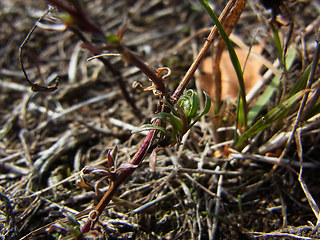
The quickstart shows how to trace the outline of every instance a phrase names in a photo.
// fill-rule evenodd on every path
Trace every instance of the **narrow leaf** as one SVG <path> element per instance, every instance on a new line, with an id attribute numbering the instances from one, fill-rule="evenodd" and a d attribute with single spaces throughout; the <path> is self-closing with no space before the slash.
<path id="1" fill-rule="evenodd" d="M 278 29 L 277 27 L 273 27 L 273 32 L 274 38 L 276 49 L 276 53 L 278 58 L 280 62 L 281 67 L 285 67 L 284 64 L 283 59 L 282 55 L 283 57 L 283 49 L 282 47 L 280 38 Z"/>
<path id="2" fill-rule="evenodd" d="M 177 118 L 173 115 L 169 113 L 161 112 L 151 119 L 151 123 L 152 122 L 157 119 L 160 119 L 166 122 L 168 122 L 173 126 L 173 130 L 180 132 L 182 129 L 182 124 L 179 120 L 178 118 Z"/>
<path id="3" fill-rule="evenodd" d="M 209 112 L 211 105 L 211 100 L 209 95 L 205 92 L 203 92 L 205 96 L 205 106 L 202 112 L 197 116 L 192 124 L 190 124 L 189 128 L 191 128 L 196 122 L 200 120 L 200 118 Z"/>
<path id="4" fill-rule="evenodd" d="M 280 84 L 280 79 L 278 76 L 274 76 L 271 81 L 266 88 L 263 93 L 249 111 L 248 114 L 248 125 L 250 125 L 257 116 L 261 110 L 267 103 L 278 88 Z M 287 66 L 287 69 L 290 69 L 292 65 L 294 60 L 294 56 L 296 55 L 296 51 L 295 47 L 290 47 L 288 50 L 287 58 L 286 62 Z M 291 91 L 289 93 L 289 97 L 293 96 L 295 94 L 299 91 L 303 89 L 303 88 L 299 89 L 297 87 L 295 92 Z"/>
<path id="5" fill-rule="evenodd" d="M 132 131 L 133 134 L 136 133 L 144 131 L 157 130 L 161 131 L 162 132 L 166 135 L 168 135 L 168 133 L 165 128 L 159 126 L 155 126 L 151 124 L 145 124 L 143 125 L 139 128 L 135 130 Z"/>
<path id="6" fill-rule="evenodd" d="M 240 96 L 243 102 L 242 107 L 238 104 L 237 111 L 242 111 L 241 116 L 245 117 L 244 118 L 243 123 L 245 128 L 247 125 L 247 107 L 245 89 L 244 85 L 243 74 L 239 60 L 231 43 L 218 18 L 206 0 L 199 0 L 200 2 L 203 6 L 210 16 L 212 20 L 218 29 L 221 36 L 224 41 L 229 52 L 230 58 L 236 72 L 238 78 L 240 89 Z M 236 115 L 239 116 L 239 114 Z"/>
<path id="7" fill-rule="evenodd" d="M 306 70 L 303 73 L 296 81 L 294 85 L 290 91 L 289 90 L 288 96 L 290 97 L 292 96 L 306 87 L 307 83 L 310 73 L 312 64 L 310 64 Z"/>
<path id="8" fill-rule="evenodd" d="M 246 139 L 251 136 L 259 132 L 260 132 L 266 128 L 280 117 L 284 117 L 285 113 L 286 115 L 293 104 L 294 104 L 305 94 L 306 90 L 302 91 L 301 91 L 290 98 L 283 102 L 278 106 L 269 111 L 268 113 L 259 120 L 249 129 L 241 136 L 236 145 L 236 147 L 237 147 L 241 146 Z"/>

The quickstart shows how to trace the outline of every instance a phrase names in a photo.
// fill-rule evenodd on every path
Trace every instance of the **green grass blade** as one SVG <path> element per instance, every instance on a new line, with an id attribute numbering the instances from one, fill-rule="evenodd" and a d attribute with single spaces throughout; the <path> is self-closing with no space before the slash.
<path id="1" fill-rule="evenodd" d="M 273 27 L 273 33 L 276 49 L 276 53 L 278 58 L 280 62 L 280 66 L 283 67 L 284 67 L 283 56 L 282 58 L 283 54 L 283 50 L 280 38 L 278 29 L 277 27 Z"/>
<path id="2" fill-rule="evenodd" d="M 288 97 L 290 97 L 292 96 L 303 89 L 305 89 L 306 85 L 307 85 L 307 81 L 308 81 L 311 70 L 312 64 L 310 64 L 306 70 L 304 72 L 296 81 L 294 85 L 290 90 L 288 93 Z"/>
<path id="3" fill-rule="evenodd" d="M 305 94 L 306 90 L 302 91 L 301 91 L 283 102 L 278 106 L 269 111 L 268 113 L 259 120 L 249 129 L 241 136 L 236 145 L 236 147 L 240 147 L 247 138 L 259 132 L 260 132 L 266 128 L 280 117 L 284 117 L 289 111 L 292 106 Z"/>
<path id="4" fill-rule="evenodd" d="M 265 105 L 266 105 L 273 94 L 278 88 L 280 83 L 280 79 L 278 76 L 274 76 L 270 83 L 268 85 L 264 92 L 262 94 L 251 109 L 249 110 L 248 115 L 248 125 L 250 126 L 259 113 Z"/>
<path id="5" fill-rule="evenodd" d="M 263 93 L 249 111 L 248 114 L 248 126 L 250 126 L 261 110 L 268 102 L 274 93 L 278 88 L 280 84 L 280 78 L 276 76 L 273 77 L 273 78 L 266 88 Z M 288 50 L 287 59 L 286 61 L 287 69 L 290 69 L 294 61 L 296 53 L 296 51 L 295 47 L 290 47 Z M 288 96 L 290 97 L 294 95 L 294 94 L 303 89 L 302 87 L 301 89 L 299 89 L 295 92 L 292 94 Z"/>
<path id="6" fill-rule="evenodd" d="M 229 53 L 231 61 L 236 72 L 240 88 L 240 95 L 243 102 L 241 108 L 238 100 L 238 105 L 237 110 L 242 112 L 241 114 L 237 114 L 237 116 L 243 116 L 243 119 L 239 119 L 238 123 L 243 123 L 243 125 L 246 129 L 247 123 L 247 107 L 245 89 L 244 85 L 243 74 L 239 60 L 231 43 L 218 18 L 206 0 L 199 0 L 207 12 L 218 29 L 221 36 L 224 41 Z"/>
<path id="7" fill-rule="evenodd" d="M 305 119 L 309 119 L 314 116 L 320 113 L 320 102 L 319 102 L 317 103 L 316 103 L 308 113 L 305 118 Z"/>

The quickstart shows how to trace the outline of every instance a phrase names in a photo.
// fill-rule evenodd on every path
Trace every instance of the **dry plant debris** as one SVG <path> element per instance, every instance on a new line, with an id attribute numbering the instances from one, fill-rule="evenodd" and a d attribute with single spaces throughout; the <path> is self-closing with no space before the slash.
<path id="1" fill-rule="evenodd" d="M 126 163 L 136 153 L 145 133 L 131 135 L 131 131 L 151 121 L 156 110 L 157 98 L 151 93 L 131 88 L 132 82 L 137 81 L 147 88 L 152 84 L 136 67 L 126 65 L 119 56 L 114 55 L 106 57 L 115 67 L 115 72 L 106 69 L 104 63 L 96 59 L 86 61 L 94 55 L 81 46 L 81 41 L 72 32 L 47 30 L 51 27 L 59 27 L 55 16 L 61 14 L 55 9 L 46 16 L 32 34 L 24 47 L 22 58 L 29 79 L 43 86 L 52 86 L 59 76 L 59 84 L 54 92 L 32 92 L 26 82 L 19 66 L 19 47 L 34 24 L 47 8 L 47 3 L 33 0 L 2 0 L 0 4 L 0 96 L 1 100 L 0 111 L 0 239 L 58 239 L 77 232 L 83 226 L 91 211 L 108 188 L 107 181 L 99 181 L 108 174 L 104 168 L 95 169 L 100 173 L 85 175 L 85 182 L 81 182 L 81 172 L 85 166 L 90 173 L 91 166 L 108 166 L 108 151 L 117 146 L 118 154 L 116 167 Z M 229 120 L 215 130 L 226 133 L 223 143 L 214 141 L 210 115 L 203 119 L 181 139 L 181 144 L 164 149 L 158 148 L 136 169 L 134 174 L 122 185 L 114 198 L 104 211 L 94 229 L 85 235 L 83 239 L 320 239 L 319 222 L 320 185 L 319 180 L 320 127 L 319 110 L 306 119 L 303 114 L 292 138 L 292 131 L 300 105 L 303 100 L 299 100 L 286 117 L 279 119 L 262 132 L 251 137 L 243 149 L 235 149 L 232 144 L 233 137 L 235 106 L 230 103 L 222 114 Z M 154 0 L 104 1 L 83 1 L 91 20 L 101 26 L 103 32 L 117 33 L 123 22 L 128 22 L 121 41 L 154 68 L 170 67 L 171 75 L 165 82 L 170 91 L 174 91 L 205 40 L 207 29 L 213 24 L 198 1 L 166 1 Z M 257 43 L 264 41 L 261 54 L 266 61 L 260 70 L 261 62 L 252 60 L 246 67 L 245 74 L 255 68 L 255 81 L 261 73 L 265 79 L 249 103 L 249 109 L 270 83 L 273 76 L 283 72 L 276 63 L 276 48 L 270 25 L 273 14 L 257 1 L 248 0 L 245 9 L 232 33 L 249 47 L 254 38 Z M 282 1 L 294 17 L 294 29 L 290 43 L 297 51 L 292 66 L 281 79 L 285 79 L 289 91 L 308 66 L 314 62 L 317 50 L 316 36 L 319 26 L 320 5 L 318 1 L 306 0 Z M 280 90 L 275 92 L 259 114 L 258 119 L 278 104 L 281 94 Z M 314 73 L 314 84 L 310 86 L 309 99 L 315 99 L 319 90 L 319 68 Z M 127 101 L 116 81 L 120 74 L 133 104 Z M 229 157 L 216 157 L 212 154 L 223 146 L 228 146 Z M 218 0 L 213 3 L 215 12 L 220 14 L 226 2 Z M 284 43 L 289 30 L 288 26 L 280 26 L 279 31 Z M 200 92 L 197 76 L 189 86 Z M 282 20 L 286 23 L 288 16 L 282 16 Z M 306 108 L 311 104 L 307 97 Z M 228 67 L 221 72 L 231 71 Z"/>

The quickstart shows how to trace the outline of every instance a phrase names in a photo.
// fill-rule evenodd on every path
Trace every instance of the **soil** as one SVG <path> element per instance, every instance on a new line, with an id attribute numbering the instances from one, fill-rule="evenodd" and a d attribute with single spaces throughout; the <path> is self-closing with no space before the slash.
<path id="1" fill-rule="evenodd" d="M 136 80 L 145 88 L 153 83 L 135 67 L 116 54 L 104 56 L 112 65 L 115 72 L 110 71 L 97 58 L 87 60 L 93 56 L 76 34 L 68 30 L 56 31 L 52 27 L 61 27 L 61 13 L 54 9 L 39 22 L 28 40 L 22 45 L 27 35 L 47 8 L 47 3 L 33 0 L 1 0 L 0 5 L 0 127 L 0 239 L 74 239 L 92 211 L 108 188 L 109 181 L 105 178 L 106 172 L 84 175 L 82 169 L 89 166 L 97 170 L 108 168 L 108 151 L 117 146 L 118 152 L 116 166 L 129 161 L 139 149 L 146 132 L 132 134 L 132 130 L 149 123 L 155 115 L 159 98 L 153 92 L 131 87 Z M 301 101 L 297 102 L 286 115 L 249 139 L 242 148 L 235 148 L 233 142 L 236 102 L 225 100 L 220 117 L 228 119 L 219 126 L 213 126 L 215 115 L 211 112 L 201 119 L 176 145 L 155 148 L 120 188 L 91 231 L 83 239 L 320 239 L 319 222 L 320 183 L 319 172 L 320 122 L 317 108 L 301 121 L 291 142 L 285 145 L 292 132 Z M 174 1 L 145 0 L 107 1 L 94 0 L 82 2 L 91 22 L 110 35 L 115 36 L 126 22 L 121 42 L 153 68 L 170 67 L 171 74 L 164 83 L 172 94 L 204 44 L 213 25 L 210 17 L 197 0 Z M 263 43 L 262 57 L 272 65 L 277 59 L 277 51 L 272 29 L 272 19 L 278 13 L 279 32 L 284 46 L 293 22 L 294 30 L 289 44 L 295 51 L 292 65 L 281 77 L 281 84 L 256 118 L 254 123 L 279 103 L 285 85 L 288 93 L 311 63 L 317 64 L 316 56 L 320 6 L 319 1 L 303 0 L 280 1 L 270 5 L 264 0 L 267 10 L 259 1 L 249 0 L 233 32 L 231 39 L 239 39 L 247 45 Z M 20 68 L 19 53 L 30 82 L 53 87 L 57 78 L 59 83 L 55 91 L 32 91 Z M 270 74 L 248 104 L 250 109 L 274 77 Z M 227 1 L 212 1 L 212 6 L 217 16 L 221 13 Z M 188 87 L 201 94 L 198 71 Z M 100 36 L 84 31 L 84 37 L 97 44 L 101 44 Z M 214 132 L 225 132 L 221 142 L 215 141 Z M 128 94 L 126 99 L 119 83 L 119 75 Z M 263 66 L 260 71 L 261 76 L 267 72 L 268 67 Z M 318 80 L 320 72 L 316 71 L 314 81 Z M 81 178 L 85 179 L 87 186 L 81 185 Z M 318 88 L 315 83 L 312 93 Z"/>

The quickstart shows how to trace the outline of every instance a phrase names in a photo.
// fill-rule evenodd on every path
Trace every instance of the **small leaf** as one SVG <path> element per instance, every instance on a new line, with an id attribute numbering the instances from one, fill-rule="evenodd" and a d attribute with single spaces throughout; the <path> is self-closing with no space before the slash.
<path id="1" fill-rule="evenodd" d="M 161 131 L 162 132 L 166 135 L 168 135 L 168 131 L 164 128 L 159 126 L 155 126 L 151 124 L 145 124 L 143 125 L 137 129 L 132 131 L 133 134 L 136 133 L 144 131 L 157 130 Z"/>
<path id="2" fill-rule="evenodd" d="M 107 37 L 108 41 L 113 44 L 119 44 L 119 41 L 118 36 L 112 34 L 108 34 Z"/>
<path id="3" fill-rule="evenodd" d="M 160 119 L 166 122 L 168 122 L 172 125 L 173 129 L 173 131 L 180 132 L 182 131 L 182 123 L 179 121 L 180 120 L 171 114 L 169 113 L 160 112 L 162 113 L 159 113 L 154 117 L 151 119 L 151 123 L 152 122 L 157 119 Z"/>
<path id="4" fill-rule="evenodd" d="M 195 91 L 194 91 L 190 89 L 184 93 L 178 101 L 179 106 L 183 109 L 184 112 L 188 119 L 189 120 L 190 120 L 195 117 L 199 108 L 200 104 L 200 102 L 198 96 Z"/>
<path id="5" fill-rule="evenodd" d="M 276 53 L 282 67 L 286 67 L 284 65 L 283 59 L 282 55 L 283 57 L 283 49 L 282 47 L 280 38 L 278 29 L 277 27 L 273 27 L 273 32 L 274 38 L 276 49 Z"/>
<path id="6" fill-rule="evenodd" d="M 114 158 L 111 156 L 110 151 L 109 151 L 107 155 L 108 163 L 108 167 L 110 168 L 114 167 L 115 163 L 114 162 Z"/>
<path id="7" fill-rule="evenodd" d="M 209 95 L 205 92 L 203 92 L 205 96 L 205 106 L 202 112 L 196 117 L 194 121 L 190 126 L 191 127 L 198 121 L 199 121 L 201 117 L 208 113 L 211 107 L 211 100 Z"/>
<path id="8" fill-rule="evenodd" d="M 188 114 L 191 108 L 192 102 L 191 96 L 190 96 L 185 93 L 180 97 L 180 98 L 177 103 L 181 108 L 185 114 L 186 115 Z"/>
<path id="9" fill-rule="evenodd" d="M 116 161 L 118 151 L 117 148 L 117 144 L 113 149 L 109 150 L 107 154 L 108 161 L 108 165 L 110 169 L 111 168 L 115 166 L 117 164 L 115 163 Z"/>
<path id="10" fill-rule="evenodd" d="M 70 26 L 72 23 L 73 25 L 74 19 L 70 14 L 65 12 L 62 12 L 58 14 L 58 17 L 68 26 Z"/>
<path id="11" fill-rule="evenodd" d="M 187 116 L 187 117 L 192 118 L 194 118 L 196 116 L 200 106 L 200 102 L 199 98 L 197 94 L 194 90 L 189 90 L 188 89 L 187 94 L 190 94 L 192 98 L 192 105 L 190 111 Z"/>
<path id="12" fill-rule="evenodd" d="M 180 116 L 179 112 L 176 110 L 172 104 L 169 103 L 165 96 L 163 99 L 163 101 L 165 105 L 165 106 L 169 107 L 173 114 L 178 117 Z"/>

